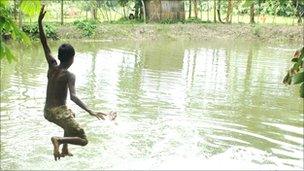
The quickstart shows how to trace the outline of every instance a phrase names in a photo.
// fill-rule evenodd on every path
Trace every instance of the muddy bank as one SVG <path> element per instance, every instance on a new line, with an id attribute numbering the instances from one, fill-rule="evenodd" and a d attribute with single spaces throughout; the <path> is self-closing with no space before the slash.
<path id="1" fill-rule="evenodd" d="M 84 36 L 83 31 L 78 29 L 73 25 L 57 26 L 57 32 L 60 39 L 91 39 L 108 41 L 107 40 L 115 41 L 127 39 L 134 40 L 153 40 L 168 39 L 172 40 L 179 39 L 204 40 L 215 39 L 223 39 L 230 40 L 236 39 L 252 41 L 260 41 L 269 42 L 286 41 L 301 42 L 303 39 L 303 26 L 268 25 L 260 25 L 238 24 L 233 24 L 229 25 L 225 24 L 204 24 L 99 24 L 90 37 Z"/>

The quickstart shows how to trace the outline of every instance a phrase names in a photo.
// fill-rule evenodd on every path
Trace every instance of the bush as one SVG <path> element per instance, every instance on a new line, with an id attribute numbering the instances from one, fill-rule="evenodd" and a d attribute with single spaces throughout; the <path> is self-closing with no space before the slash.
<path id="1" fill-rule="evenodd" d="M 92 20 L 81 20 L 83 21 L 78 20 L 74 22 L 73 25 L 77 27 L 79 29 L 83 31 L 83 35 L 87 37 L 91 37 L 94 33 L 98 23 L 98 21 Z"/>
<path id="2" fill-rule="evenodd" d="M 26 24 L 22 26 L 22 30 L 33 39 L 39 38 L 39 35 L 38 24 Z M 45 29 L 45 33 L 47 38 L 52 38 L 50 39 L 57 40 L 58 38 L 58 36 L 56 32 L 57 32 L 57 29 L 51 25 L 47 24 L 46 24 L 44 28 Z"/>

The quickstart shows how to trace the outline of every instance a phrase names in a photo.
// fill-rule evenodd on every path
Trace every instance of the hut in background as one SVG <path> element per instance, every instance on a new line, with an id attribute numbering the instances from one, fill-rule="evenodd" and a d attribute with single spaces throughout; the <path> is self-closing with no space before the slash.
<path id="1" fill-rule="evenodd" d="M 151 21 L 158 21 L 170 19 L 168 20 L 184 20 L 185 18 L 185 13 L 184 4 L 183 0 L 146 0 L 145 3 L 146 15 L 148 20 Z"/>

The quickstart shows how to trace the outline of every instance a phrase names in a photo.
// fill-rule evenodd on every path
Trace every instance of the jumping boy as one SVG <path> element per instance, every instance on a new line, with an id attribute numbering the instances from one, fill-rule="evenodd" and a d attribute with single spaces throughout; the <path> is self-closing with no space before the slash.
<path id="1" fill-rule="evenodd" d="M 108 114 L 106 114 L 99 112 L 96 113 L 92 111 L 76 96 L 75 87 L 75 75 L 68 71 L 68 68 L 72 65 L 74 58 L 75 52 L 73 47 L 69 44 L 63 44 L 59 47 L 58 52 L 58 59 L 60 60 L 60 64 L 58 65 L 55 59 L 51 54 L 42 25 L 42 21 L 45 15 L 46 11 L 44 11 L 44 5 L 42 5 L 38 20 L 39 28 L 39 32 L 40 38 L 45 54 L 46 59 L 48 63 L 48 71 L 47 75 L 48 79 L 46 101 L 44 111 L 44 117 L 49 121 L 54 123 L 64 129 L 64 137 L 52 137 L 51 140 L 54 148 L 53 153 L 55 160 L 60 159 L 59 157 L 72 156 L 68 149 L 68 144 L 80 145 L 83 146 L 87 145 L 88 141 L 84 131 L 74 119 L 75 115 L 71 110 L 66 107 L 67 90 L 69 89 L 70 95 L 70 99 L 87 112 L 91 115 L 104 120 L 104 116 L 109 115 L 112 120 L 116 118 L 116 112 L 111 112 Z M 59 146 L 63 143 L 62 151 L 60 154 L 59 150 Z"/>

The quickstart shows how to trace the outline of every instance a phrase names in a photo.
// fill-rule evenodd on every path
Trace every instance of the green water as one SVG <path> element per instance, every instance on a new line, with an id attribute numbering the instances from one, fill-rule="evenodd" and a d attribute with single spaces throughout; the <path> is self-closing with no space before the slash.
<path id="1" fill-rule="evenodd" d="M 1 169 L 171 169 L 303 169 L 303 102 L 298 96 L 298 86 L 283 86 L 282 79 L 290 64 L 289 60 L 294 50 L 301 45 L 287 43 L 271 45 L 267 44 L 242 42 L 185 41 L 133 42 L 85 42 L 73 41 L 72 43 L 77 51 L 74 63 L 69 70 L 76 74 L 77 95 L 92 109 L 104 111 L 116 110 L 119 116 L 115 122 L 100 121 L 90 116 L 69 100 L 68 105 L 76 114 L 76 119 L 85 130 L 89 141 L 86 147 L 70 146 L 73 157 L 67 157 L 55 162 L 52 155 L 51 136 L 60 136 L 64 133 L 60 128 L 44 119 L 43 112 L 46 90 L 46 77 L 47 67 L 40 44 L 36 43 L 26 48 L 15 45 L 18 61 L 11 64 L 1 62 Z M 50 42 L 54 55 L 61 42 Z"/>

